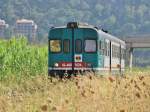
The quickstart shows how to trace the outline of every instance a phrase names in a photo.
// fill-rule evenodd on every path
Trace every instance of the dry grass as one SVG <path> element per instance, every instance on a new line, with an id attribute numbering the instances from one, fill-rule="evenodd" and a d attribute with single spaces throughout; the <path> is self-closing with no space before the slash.
<path id="1" fill-rule="evenodd" d="M 127 75 L 123 77 L 117 76 L 104 76 L 102 77 L 98 76 L 94 76 L 90 72 L 85 76 L 79 76 L 72 79 L 68 79 L 64 80 L 53 79 L 53 82 L 44 75 L 42 76 L 36 76 L 32 78 L 23 78 L 20 82 L 15 82 L 15 78 L 11 78 L 11 79 L 0 82 L 0 112 L 150 112 L 150 75 L 141 73 L 137 75 L 130 75 L 132 76 Z"/>

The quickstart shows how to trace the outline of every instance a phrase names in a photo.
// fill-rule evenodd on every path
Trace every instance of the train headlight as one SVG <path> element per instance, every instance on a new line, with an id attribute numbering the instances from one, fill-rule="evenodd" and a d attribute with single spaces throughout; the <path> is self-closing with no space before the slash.
<path id="1" fill-rule="evenodd" d="M 57 67 L 60 65 L 57 63 L 55 63 L 54 66 Z"/>

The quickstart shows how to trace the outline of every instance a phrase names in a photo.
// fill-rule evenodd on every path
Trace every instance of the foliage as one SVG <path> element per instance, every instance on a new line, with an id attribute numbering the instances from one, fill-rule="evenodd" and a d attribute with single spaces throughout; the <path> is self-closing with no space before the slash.
<path id="1" fill-rule="evenodd" d="M 47 69 L 47 48 L 45 47 L 41 47 L 28 45 L 27 39 L 25 38 L 13 38 L 8 41 L 2 40 L 0 42 L 0 78 L 4 78 L 10 75 L 14 75 L 12 74 L 18 75 L 18 77 L 22 75 L 33 75 L 46 73 Z"/>

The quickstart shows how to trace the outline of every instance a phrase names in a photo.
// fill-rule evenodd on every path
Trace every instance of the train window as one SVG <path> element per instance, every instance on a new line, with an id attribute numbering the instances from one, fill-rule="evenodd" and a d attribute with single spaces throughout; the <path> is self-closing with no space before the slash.
<path id="1" fill-rule="evenodd" d="M 125 54 L 126 56 L 125 52 L 125 49 L 123 49 L 123 59 L 125 59 Z"/>
<path id="2" fill-rule="evenodd" d="M 102 40 L 101 43 L 102 55 L 105 55 L 105 44 Z"/>
<path id="3" fill-rule="evenodd" d="M 69 53 L 70 51 L 70 43 L 69 39 L 65 39 L 63 42 L 63 49 L 64 53 Z"/>
<path id="4" fill-rule="evenodd" d="M 114 57 L 114 45 L 112 45 L 112 57 Z"/>
<path id="5" fill-rule="evenodd" d="M 112 57 L 117 58 L 119 58 L 119 47 L 115 46 L 117 45 L 112 45 Z"/>
<path id="6" fill-rule="evenodd" d="M 105 43 L 105 56 L 110 56 L 110 44 L 106 42 Z"/>
<path id="7" fill-rule="evenodd" d="M 50 51 L 54 53 L 62 52 L 61 51 L 61 40 L 50 40 Z"/>
<path id="8" fill-rule="evenodd" d="M 105 56 L 107 56 L 107 49 L 108 51 L 107 46 L 107 42 L 105 42 Z"/>
<path id="9" fill-rule="evenodd" d="M 115 57 L 118 58 L 118 47 L 116 45 L 115 53 L 116 53 Z"/>
<path id="10" fill-rule="evenodd" d="M 101 41 L 101 49 L 104 50 L 105 48 L 105 43 Z"/>
<path id="11" fill-rule="evenodd" d="M 120 47 L 117 47 L 117 57 L 120 58 Z"/>
<path id="12" fill-rule="evenodd" d="M 85 52 L 90 52 L 88 53 L 92 52 L 90 53 L 96 52 L 96 40 L 85 40 Z"/>
<path id="13" fill-rule="evenodd" d="M 119 56 L 118 57 L 119 51 L 119 50 L 117 46 L 115 46 L 115 57 L 118 58 Z"/>
<path id="14" fill-rule="evenodd" d="M 105 55 L 105 50 L 106 52 L 105 46 L 105 42 L 104 42 L 100 40 L 99 43 L 99 50 L 100 50 L 102 55 Z"/>
<path id="15" fill-rule="evenodd" d="M 116 59 L 116 46 L 114 46 L 114 56 Z"/>
<path id="16" fill-rule="evenodd" d="M 124 55 L 123 50 L 123 49 L 121 49 L 121 59 L 123 59 L 123 53 Z"/>
<path id="17" fill-rule="evenodd" d="M 103 49 L 102 48 L 102 41 L 100 39 L 99 44 L 99 50 Z"/>
<path id="18" fill-rule="evenodd" d="M 121 58 L 124 59 L 125 59 L 125 49 L 122 48 L 121 51 Z"/>
<path id="19" fill-rule="evenodd" d="M 111 44 L 107 43 L 107 50 L 108 48 L 107 53 L 109 57 L 110 55 L 110 45 Z"/>
<path id="20" fill-rule="evenodd" d="M 120 48 L 118 46 L 112 45 L 112 57 L 116 58 L 120 58 Z"/>
<path id="21" fill-rule="evenodd" d="M 78 39 L 75 41 L 75 46 L 76 44 L 75 49 L 76 54 L 77 53 L 81 53 L 82 51 L 82 40 Z"/>

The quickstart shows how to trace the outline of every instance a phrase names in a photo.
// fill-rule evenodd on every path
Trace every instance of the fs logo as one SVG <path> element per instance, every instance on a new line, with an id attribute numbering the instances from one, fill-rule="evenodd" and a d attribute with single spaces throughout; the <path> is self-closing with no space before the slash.
<path id="1" fill-rule="evenodd" d="M 77 55 L 76 53 L 74 60 L 75 58 L 75 62 L 82 62 L 82 55 Z"/>

